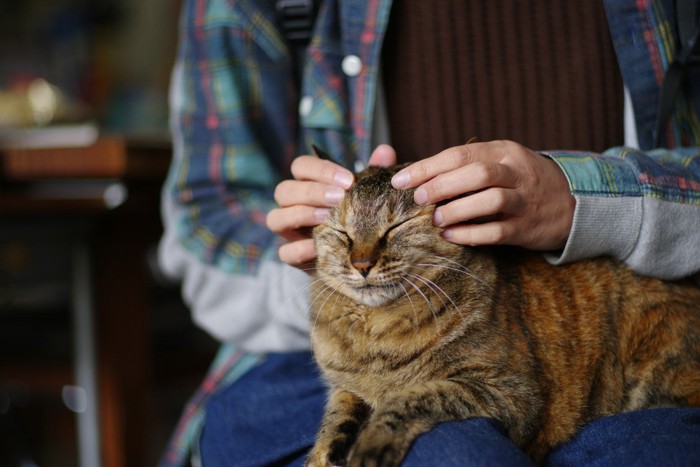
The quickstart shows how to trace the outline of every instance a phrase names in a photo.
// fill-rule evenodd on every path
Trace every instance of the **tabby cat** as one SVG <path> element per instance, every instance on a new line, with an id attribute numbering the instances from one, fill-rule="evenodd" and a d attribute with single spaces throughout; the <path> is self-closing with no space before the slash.
<path id="1" fill-rule="evenodd" d="M 551 266 L 539 254 L 506 247 L 465 247 L 442 240 L 441 229 L 432 225 L 433 206 L 415 205 L 412 190 L 395 190 L 389 182 L 396 169 L 371 168 L 358 175 L 357 182 L 325 222 L 313 230 L 318 252 L 317 279 L 312 287 L 313 352 L 331 388 L 323 421 L 307 465 L 399 465 L 415 437 L 441 422 L 485 416 L 501 421 L 512 440 L 539 463 L 553 447 L 571 438 L 582 424 L 596 417 L 661 404 L 700 406 L 700 289 L 689 283 L 669 283 L 636 275 L 620 263 L 609 259 L 594 259 L 564 266 Z"/>

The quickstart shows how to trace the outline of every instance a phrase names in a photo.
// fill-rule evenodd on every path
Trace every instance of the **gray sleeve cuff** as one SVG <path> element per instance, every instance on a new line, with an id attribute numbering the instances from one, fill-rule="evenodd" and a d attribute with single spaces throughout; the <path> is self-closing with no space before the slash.
<path id="1" fill-rule="evenodd" d="M 545 254 L 546 259 L 552 264 L 559 265 L 587 258 L 599 256 L 610 256 L 623 260 L 631 253 L 638 239 L 641 227 L 643 210 L 642 197 L 604 197 L 575 195 L 576 204 L 571 232 L 564 248 L 560 253 L 554 252 Z"/>
<path id="2" fill-rule="evenodd" d="M 567 244 L 561 254 L 549 253 L 544 256 L 550 263 L 558 265 L 591 257 L 607 255 L 623 261 L 637 273 L 667 280 L 673 280 L 694 275 L 700 280 L 700 255 L 696 254 L 700 239 L 700 205 L 676 203 L 648 197 L 610 197 L 576 196 L 576 206 L 572 228 Z"/>

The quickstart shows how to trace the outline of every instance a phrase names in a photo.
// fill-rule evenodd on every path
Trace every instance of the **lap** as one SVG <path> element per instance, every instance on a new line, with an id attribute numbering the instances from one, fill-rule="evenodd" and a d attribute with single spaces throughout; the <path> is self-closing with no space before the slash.
<path id="1" fill-rule="evenodd" d="M 315 433 L 322 419 L 326 391 L 317 369 L 309 353 L 274 354 L 267 356 L 263 362 L 234 383 L 213 396 L 205 407 L 206 417 L 200 441 L 200 448 L 203 464 L 207 466 L 228 466 L 295 465 L 295 460 L 302 459 L 314 441 Z"/>
<path id="2" fill-rule="evenodd" d="M 572 440 L 553 451 L 549 456 L 548 464 L 554 466 L 572 466 L 576 465 L 597 466 L 700 466 L 700 408 L 654 408 L 599 418 L 585 425 Z"/>
<path id="3" fill-rule="evenodd" d="M 264 362 L 233 384 L 214 395 L 206 406 L 206 419 L 200 442 L 201 457 L 205 466 L 303 465 L 306 454 L 313 444 L 323 414 L 326 388 L 309 352 L 269 355 Z M 553 466 L 576 465 L 700 465 L 700 409 L 655 409 L 601 418 L 590 423 L 570 442 L 556 449 L 549 458 L 548 464 Z M 527 458 L 506 436 L 498 422 L 483 418 L 442 424 L 417 439 L 404 462 L 405 466 L 436 465 L 450 466 L 479 465 L 532 465 Z"/>

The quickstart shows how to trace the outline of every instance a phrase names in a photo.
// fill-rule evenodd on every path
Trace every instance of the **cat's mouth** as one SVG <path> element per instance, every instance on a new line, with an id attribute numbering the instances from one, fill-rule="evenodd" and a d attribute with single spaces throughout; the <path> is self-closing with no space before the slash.
<path id="1" fill-rule="evenodd" d="M 380 306 L 396 299 L 399 295 L 394 284 L 365 284 L 349 287 L 355 299 L 368 306 Z"/>
<path id="2" fill-rule="evenodd" d="M 357 290 L 367 293 L 386 291 L 388 289 L 393 289 L 395 288 L 391 285 L 374 285 L 368 284 L 358 287 L 354 288 Z"/>

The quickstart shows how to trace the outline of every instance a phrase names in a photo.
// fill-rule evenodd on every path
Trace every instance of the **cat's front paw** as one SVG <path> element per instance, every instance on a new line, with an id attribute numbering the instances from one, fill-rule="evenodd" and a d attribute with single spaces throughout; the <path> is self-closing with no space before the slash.
<path id="1" fill-rule="evenodd" d="M 311 454 L 306 460 L 305 467 L 333 467 L 333 464 L 329 463 L 325 457 L 326 456 L 318 456 Z"/>
<path id="2" fill-rule="evenodd" d="M 334 467 L 344 465 L 344 463 L 336 462 L 332 461 L 332 454 L 330 449 L 324 448 L 318 445 L 316 445 L 311 451 L 307 458 L 305 463 L 305 467 Z"/>
<path id="3" fill-rule="evenodd" d="M 394 436 L 386 436 L 386 433 L 373 433 L 374 430 L 366 430 L 360 434 L 357 441 L 351 450 L 348 457 L 348 467 L 394 467 L 399 466 L 406 454 L 411 443 L 398 433 L 394 433 Z"/>

